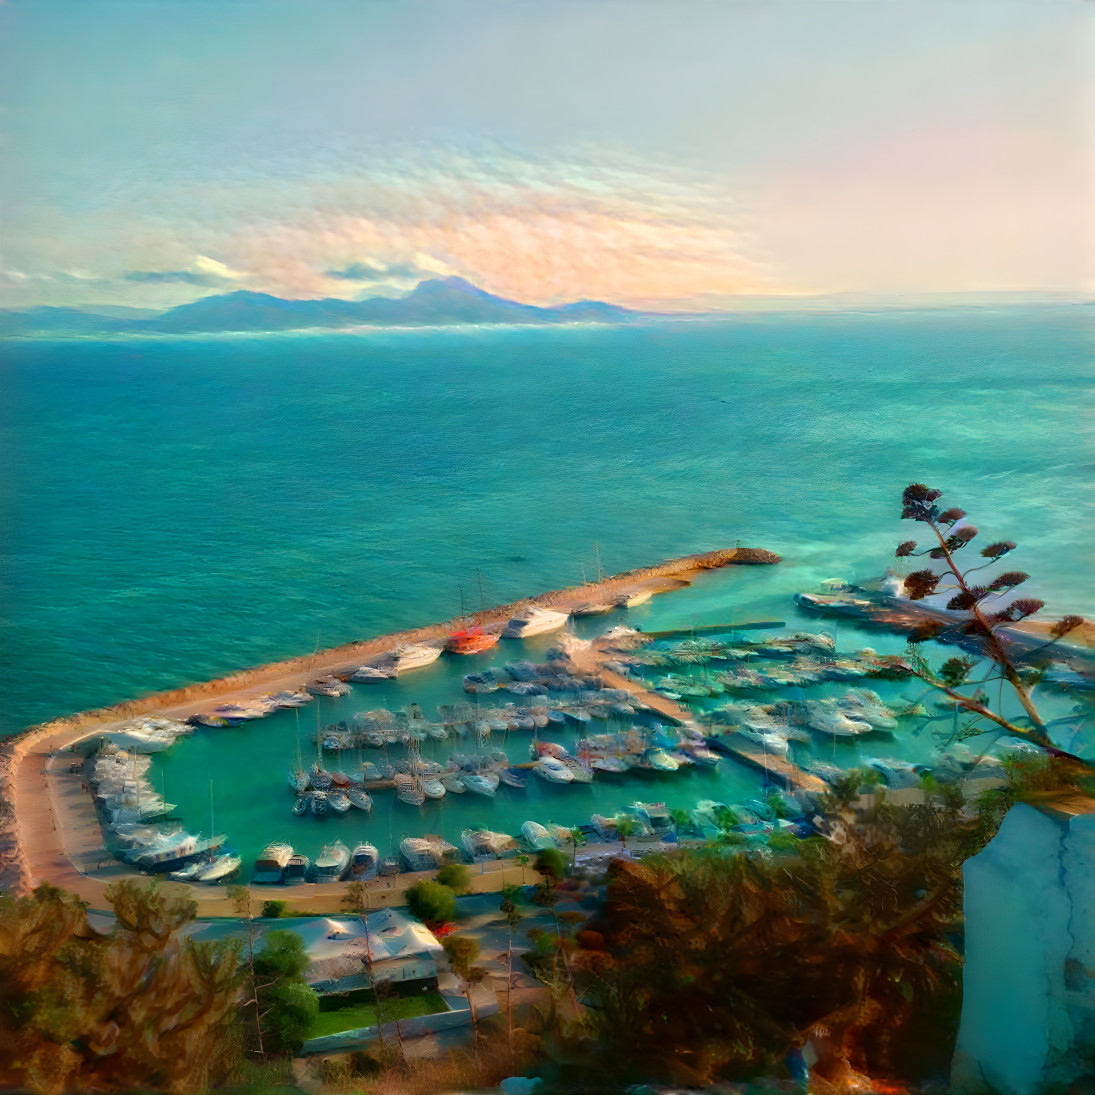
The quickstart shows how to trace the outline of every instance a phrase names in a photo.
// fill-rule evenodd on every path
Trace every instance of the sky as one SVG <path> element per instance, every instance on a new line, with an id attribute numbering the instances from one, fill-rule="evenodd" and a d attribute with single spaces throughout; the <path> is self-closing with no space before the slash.
<path id="1" fill-rule="evenodd" d="M 743 297 L 1012 292 L 1081 294 L 1093 290 L 1095 141 L 1095 6 L 1080 0 L 914 0 L 723 0 L 0 0 L 0 306 L 60 305 L 165 308 L 210 294 L 249 289 L 295 299 L 399 294 L 428 277 L 458 275 L 500 295 L 538 305 L 594 298 L 640 308 L 732 307 Z"/>

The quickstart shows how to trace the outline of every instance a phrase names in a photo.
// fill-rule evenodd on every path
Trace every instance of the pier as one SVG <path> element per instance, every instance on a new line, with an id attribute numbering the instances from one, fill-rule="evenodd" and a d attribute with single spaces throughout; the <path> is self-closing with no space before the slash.
<path id="1" fill-rule="evenodd" d="M 824 793 L 828 792 L 828 786 L 818 777 L 804 771 L 785 758 L 768 752 L 760 744 L 744 739 L 739 742 L 728 742 L 720 737 L 717 747 L 717 751 L 746 766 L 761 770 L 781 783 L 787 788 L 793 791 Z"/>

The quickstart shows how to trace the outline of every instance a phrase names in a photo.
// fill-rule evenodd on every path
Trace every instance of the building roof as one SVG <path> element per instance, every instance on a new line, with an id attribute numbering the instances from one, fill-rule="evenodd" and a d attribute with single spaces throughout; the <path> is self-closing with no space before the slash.
<path id="1" fill-rule="evenodd" d="M 444 950 L 429 930 L 420 922 L 397 909 L 385 909 L 358 918 L 329 918 L 323 917 L 294 919 L 292 930 L 303 938 L 306 952 L 311 964 L 307 975 L 309 979 L 343 976 L 352 968 L 360 969 L 366 958 L 377 964 L 412 957 L 428 956 L 434 958 Z"/>

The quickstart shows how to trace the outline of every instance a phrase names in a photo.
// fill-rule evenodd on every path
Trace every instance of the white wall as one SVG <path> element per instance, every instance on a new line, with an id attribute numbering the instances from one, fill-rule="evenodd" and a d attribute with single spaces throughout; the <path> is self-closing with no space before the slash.
<path id="1" fill-rule="evenodd" d="M 1095 1029 L 1095 814 L 1066 819 L 1022 803 L 1011 810 L 992 843 L 965 864 L 966 963 L 963 978 L 963 1009 L 952 1074 L 953 1091 L 968 1094 L 1038 1095 L 1053 1083 L 1066 1083 L 1083 1073 L 1078 1051 Z"/>

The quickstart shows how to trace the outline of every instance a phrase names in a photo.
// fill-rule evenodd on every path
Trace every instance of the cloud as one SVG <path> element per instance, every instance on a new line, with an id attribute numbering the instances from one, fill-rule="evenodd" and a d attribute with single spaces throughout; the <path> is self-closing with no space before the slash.
<path id="1" fill-rule="evenodd" d="M 278 216 L 238 217 L 229 237 L 218 240 L 218 251 L 236 266 L 254 271 L 267 291 L 294 298 L 400 291 L 427 277 L 459 275 L 494 293 L 530 303 L 551 304 L 586 298 L 638 305 L 686 300 L 701 292 L 736 293 L 776 290 L 772 274 L 752 258 L 738 203 L 723 180 L 691 172 L 607 158 L 600 152 L 548 160 L 499 153 L 474 155 L 434 149 L 398 160 L 372 161 L 355 175 L 344 169 Z"/>
<path id="2" fill-rule="evenodd" d="M 177 270 L 175 271 L 131 271 L 123 275 L 124 280 L 149 284 L 164 284 L 175 283 L 206 287 L 220 285 L 223 279 L 187 270 Z"/>
<path id="3" fill-rule="evenodd" d="M 366 259 L 353 262 L 341 269 L 333 269 L 325 271 L 326 276 L 339 280 L 366 282 L 375 282 L 385 280 L 417 280 L 432 273 L 432 269 L 414 262 L 403 263 L 399 262 L 384 263 Z"/>
<path id="4" fill-rule="evenodd" d="M 226 284 L 248 277 L 245 273 L 232 269 L 222 262 L 199 254 L 189 268 L 174 270 L 157 270 L 131 271 L 122 275 L 123 280 L 148 284 L 182 284 L 203 287 L 222 287 Z"/>

